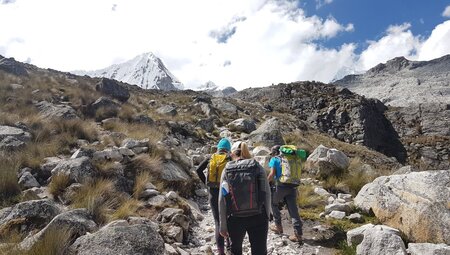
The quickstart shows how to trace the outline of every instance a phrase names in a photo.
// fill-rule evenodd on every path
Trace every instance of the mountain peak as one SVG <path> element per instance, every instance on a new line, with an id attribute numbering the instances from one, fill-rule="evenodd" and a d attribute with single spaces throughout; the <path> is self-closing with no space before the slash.
<path id="1" fill-rule="evenodd" d="M 94 77 L 104 77 L 114 79 L 131 84 L 133 84 L 145 89 L 176 90 L 183 89 L 183 85 L 166 67 L 161 59 L 151 52 L 147 52 L 139 55 L 128 61 L 119 64 L 115 64 L 103 69 L 92 71 L 74 71 L 75 74 L 84 75 L 88 75 Z"/>

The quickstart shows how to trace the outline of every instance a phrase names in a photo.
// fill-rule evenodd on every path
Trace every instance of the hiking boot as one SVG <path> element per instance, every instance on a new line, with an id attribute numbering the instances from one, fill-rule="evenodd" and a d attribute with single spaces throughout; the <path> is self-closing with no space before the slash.
<path id="1" fill-rule="evenodd" d="M 275 224 L 271 224 L 270 227 L 271 230 L 276 234 L 281 234 L 283 233 L 283 229 L 282 225 Z"/>
<path id="2" fill-rule="evenodd" d="M 302 244 L 303 243 L 302 239 L 302 235 L 297 233 L 296 231 L 293 235 L 291 235 L 288 237 L 290 241 L 300 243 L 298 244 Z"/>

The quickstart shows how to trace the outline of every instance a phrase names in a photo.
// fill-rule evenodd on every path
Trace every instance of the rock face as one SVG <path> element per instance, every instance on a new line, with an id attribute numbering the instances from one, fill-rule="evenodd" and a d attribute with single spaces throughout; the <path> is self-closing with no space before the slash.
<path id="1" fill-rule="evenodd" d="M 419 105 L 401 108 L 394 108 L 386 111 L 386 116 L 391 122 L 401 138 L 402 143 L 404 144 L 408 154 L 408 160 L 409 164 L 413 164 L 420 170 L 443 169 L 450 169 L 449 155 L 450 151 L 450 131 L 449 127 L 450 113 L 450 104 L 419 104 Z"/>
<path id="2" fill-rule="evenodd" d="M 395 157 L 401 162 L 404 162 L 406 158 L 406 150 L 400 141 L 397 133 L 384 115 L 387 108 L 379 100 L 367 99 L 361 96 L 354 94 L 347 89 L 337 88 L 337 87 L 316 82 L 298 82 L 289 84 L 280 84 L 276 86 L 243 90 L 235 93 L 233 97 L 241 99 L 248 102 L 264 102 L 266 109 L 271 109 L 275 111 L 292 113 L 298 120 L 305 121 L 318 130 L 340 140 L 350 143 L 364 145 L 388 156 Z"/>
<path id="3" fill-rule="evenodd" d="M 410 61 L 401 56 L 388 61 L 384 64 L 380 64 L 369 70 L 365 74 L 357 75 L 349 75 L 340 80 L 333 83 L 345 87 L 354 92 L 367 97 L 380 99 L 383 103 L 393 106 L 402 106 L 416 105 L 419 103 L 429 103 L 433 102 L 446 103 L 450 102 L 450 93 L 448 77 L 450 74 L 450 54 L 430 61 Z"/>
<path id="4" fill-rule="evenodd" d="M 260 125 L 257 130 L 251 132 L 248 138 L 253 144 L 257 144 L 266 146 L 270 148 L 271 147 L 275 145 L 281 145 L 285 143 L 280 130 L 280 126 L 279 122 L 277 118 L 273 118 L 268 120 Z"/>
<path id="5" fill-rule="evenodd" d="M 376 179 L 371 183 L 365 185 L 356 196 L 354 201 L 355 205 L 365 211 L 372 210 L 376 217 L 383 223 L 400 230 L 411 240 L 415 242 L 446 243 L 450 243 L 450 212 L 448 205 L 450 194 L 449 183 L 450 185 L 450 171 L 446 170 L 438 171 L 415 172 L 404 175 L 383 176 Z"/>
<path id="6" fill-rule="evenodd" d="M 120 225 L 116 226 L 106 226 L 94 233 L 82 236 L 75 241 L 73 245 L 69 248 L 75 255 L 93 255 L 116 254 L 126 255 L 145 254 L 164 254 L 164 241 L 157 231 L 153 226 L 146 224 L 137 224 L 133 225 L 125 226 Z"/>
<path id="7" fill-rule="evenodd" d="M 100 82 L 96 85 L 96 90 L 101 92 L 114 98 L 122 102 L 126 102 L 130 96 L 128 89 L 122 85 L 117 82 L 117 81 L 105 78 L 102 78 Z"/>
<path id="8" fill-rule="evenodd" d="M 75 119 L 79 118 L 76 113 L 76 112 L 72 107 L 68 105 L 58 104 L 53 104 L 46 101 L 42 101 L 34 105 L 39 109 L 41 115 L 45 118 L 54 118 L 71 119 Z"/>

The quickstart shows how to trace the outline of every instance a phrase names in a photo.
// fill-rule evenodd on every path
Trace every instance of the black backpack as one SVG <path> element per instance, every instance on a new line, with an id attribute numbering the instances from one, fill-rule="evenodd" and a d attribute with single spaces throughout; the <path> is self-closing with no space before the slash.
<path id="1" fill-rule="evenodd" d="M 246 160 L 232 161 L 228 163 L 225 169 L 225 177 L 228 185 L 225 197 L 227 206 L 227 214 L 236 217 L 246 217 L 260 214 L 262 211 L 263 202 L 265 198 L 264 192 L 261 192 L 260 174 L 259 165 L 254 159 L 244 159 Z"/>

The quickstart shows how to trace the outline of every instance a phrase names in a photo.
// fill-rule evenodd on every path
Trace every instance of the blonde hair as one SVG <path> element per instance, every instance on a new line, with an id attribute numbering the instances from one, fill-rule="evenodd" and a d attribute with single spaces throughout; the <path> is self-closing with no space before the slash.
<path id="1" fill-rule="evenodd" d="M 232 152 L 236 154 L 238 156 L 243 159 L 248 159 L 252 158 L 252 157 L 249 150 L 248 145 L 244 142 L 238 142 L 239 144 L 237 148 L 234 148 L 234 150 Z"/>

